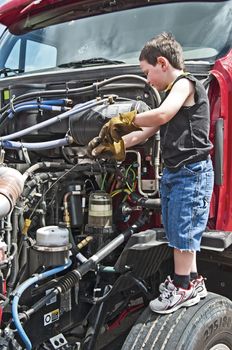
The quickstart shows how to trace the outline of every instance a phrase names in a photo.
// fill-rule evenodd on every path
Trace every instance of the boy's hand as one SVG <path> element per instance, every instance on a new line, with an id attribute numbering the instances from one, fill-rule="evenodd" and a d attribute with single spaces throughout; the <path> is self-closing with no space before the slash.
<path id="1" fill-rule="evenodd" d="M 137 113 L 135 110 L 133 111 L 119 114 L 118 116 L 114 117 L 108 122 L 103 126 L 99 134 L 99 137 L 103 140 L 107 140 L 109 143 L 113 144 L 113 142 L 118 142 L 122 139 L 122 135 L 123 136 L 134 131 L 143 130 L 135 124 L 134 125 L 134 120 Z"/>
<path id="2" fill-rule="evenodd" d="M 108 122 L 103 126 L 98 136 L 89 142 L 87 149 L 87 153 L 90 158 L 94 157 L 109 158 L 113 158 L 119 161 L 123 161 L 125 158 L 125 149 L 124 142 L 121 137 L 134 131 L 143 130 L 134 124 L 134 119 L 136 115 L 136 110 L 133 111 L 119 114 L 118 116 L 114 117 Z"/>
<path id="3" fill-rule="evenodd" d="M 112 158 L 118 161 L 123 161 L 125 158 L 125 150 L 124 141 L 121 139 L 118 143 L 114 142 L 113 143 L 109 143 L 105 141 L 101 142 L 101 138 L 97 137 L 92 140 L 88 145 L 87 150 L 90 157 L 103 158 Z M 99 138 L 100 139 L 100 143 L 99 140 Z"/>

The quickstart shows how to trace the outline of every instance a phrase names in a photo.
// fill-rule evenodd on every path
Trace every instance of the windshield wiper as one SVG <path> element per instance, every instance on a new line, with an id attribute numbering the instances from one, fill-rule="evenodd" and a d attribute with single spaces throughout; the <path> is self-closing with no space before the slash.
<path id="1" fill-rule="evenodd" d="M 111 64 L 121 64 L 125 63 L 124 61 L 112 60 L 100 57 L 98 57 L 94 58 L 86 59 L 74 62 L 65 63 L 58 65 L 58 67 L 63 68 L 75 68 L 82 67 L 86 65 Z"/>
<path id="2" fill-rule="evenodd" d="M 7 74 L 11 73 L 15 73 L 16 76 L 17 72 L 19 75 L 19 73 L 23 73 L 25 71 L 22 69 L 15 69 L 9 68 L 3 67 L 5 68 L 0 68 L 0 75 L 3 74 L 4 74 L 5 78 L 6 77 L 10 76 Z"/>

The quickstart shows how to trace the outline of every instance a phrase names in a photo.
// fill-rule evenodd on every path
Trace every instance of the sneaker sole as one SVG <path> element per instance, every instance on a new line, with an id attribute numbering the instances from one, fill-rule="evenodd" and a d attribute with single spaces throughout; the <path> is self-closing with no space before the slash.
<path id="1" fill-rule="evenodd" d="M 151 310 L 152 311 L 159 314 L 167 314 L 172 313 L 180 308 L 184 307 L 188 307 L 193 306 L 199 303 L 200 299 L 200 297 L 197 293 L 196 297 L 195 297 L 184 302 L 180 304 L 173 308 L 165 310 L 157 310 L 153 309 L 151 304 L 149 305 Z"/>
<path id="2" fill-rule="evenodd" d="M 197 293 L 201 299 L 206 297 L 208 294 L 207 290 L 202 290 L 204 291 L 199 292 L 196 290 Z M 159 288 L 159 292 L 162 294 L 163 291 L 167 289 L 163 287 L 164 288 L 160 287 L 162 288 Z"/>

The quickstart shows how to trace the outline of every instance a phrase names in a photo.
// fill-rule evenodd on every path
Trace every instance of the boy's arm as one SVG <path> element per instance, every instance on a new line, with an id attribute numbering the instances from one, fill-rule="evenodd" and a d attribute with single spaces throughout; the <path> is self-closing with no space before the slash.
<path id="1" fill-rule="evenodd" d="M 123 158 L 122 154 L 126 151 L 122 149 L 122 136 L 126 149 L 144 141 L 151 136 L 158 130 L 160 126 L 166 123 L 174 117 L 180 108 L 184 105 L 190 105 L 194 103 L 193 94 L 194 96 L 194 86 L 188 79 L 181 79 L 175 84 L 167 97 L 164 101 L 158 108 L 138 114 L 134 114 L 128 124 L 128 117 L 126 121 L 117 117 L 112 118 L 102 129 L 99 136 L 96 145 L 94 139 L 88 144 L 89 153 L 93 156 L 103 155 L 102 146 L 100 149 L 97 145 L 104 144 L 104 149 L 114 157 L 115 155 L 120 153 L 120 158 Z M 130 132 L 128 126 L 134 122 L 133 130 L 141 128 L 144 130 Z M 118 149 L 118 143 L 121 148 L 121 149 Z M 111 134 L 112 130 L 114 131 L 113 135 Z M 109 139 L 108 134 L 110 134 L 110 141 Z M 124 126 L 125 125 L 126 132 L 125 133 Z M 104 128 L 104 133 L 101 132 Z M 114 138 L 116 134 L 117 139 Z"/>
<path id="2" fill-rule="evenodd" d="M 145 141 L 150 137 L 156 133 L 159 129 L 159 127 L 144 127 L 142 131 L 135 131 L 123 136 L 123 139 L 125 146 L 126 149 L 138 144 L 139 144 Z"/>
<path id="3" fill-rule="evenodd" d="M 190 98 L 194 93 L 194 85 L 187 79 L 183 78 L 176 82 L 172 88 L 168 96 L 158 108 L 141 113 L 135 116 L 134 122 L 137 126 L 142 127 L 150 127 L 148 126 L 158 127 L 166 123 L 174 117 L 181 107 L 187 103 Z"/>
<path id="4" fill-rule="evenodd" d="M 136 131 L 126 135 L 119 142 L 115 142 L 111 143 L 101 139 L 100 137 L 96 137 L 90 141 L 87 148 L 87 152 L 88 156 L 92 157 L 113 158 L 119 161 L 123 161 L 126 155 L 124 149 L 129 148 L 146 140 L 157 132 L 159 128 L 150 127 L 146 127 L 140 131 Z"/>

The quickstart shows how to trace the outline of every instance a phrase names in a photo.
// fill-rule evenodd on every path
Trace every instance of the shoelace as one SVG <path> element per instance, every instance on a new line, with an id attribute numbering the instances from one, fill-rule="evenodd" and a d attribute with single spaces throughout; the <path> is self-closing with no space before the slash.
<path id="1" fill-rule="evenodd" d="M 167 289 L 163 291 L 161 295 L 160 295 L 158 299 L 160 300 L 158 301 L 162 301 L 162 299 L 168 299 L 174 295 L 176 295 L 176 292 L 179 290 L 176 288 L 174 289 L 172 290 L 174 291 L 171 291 L 167 290 Z"/>

